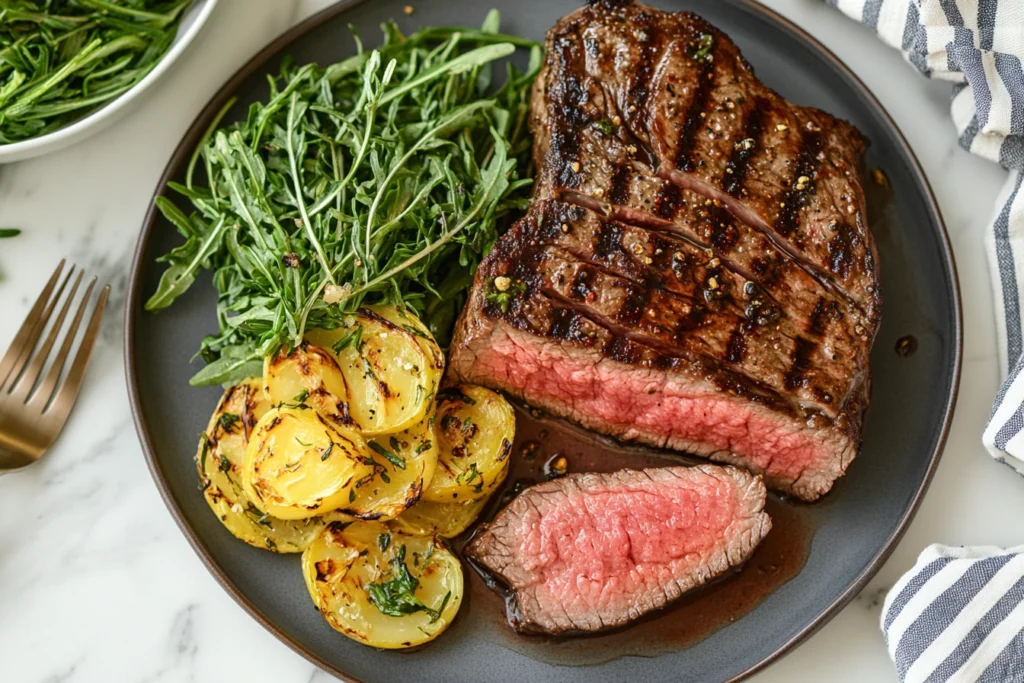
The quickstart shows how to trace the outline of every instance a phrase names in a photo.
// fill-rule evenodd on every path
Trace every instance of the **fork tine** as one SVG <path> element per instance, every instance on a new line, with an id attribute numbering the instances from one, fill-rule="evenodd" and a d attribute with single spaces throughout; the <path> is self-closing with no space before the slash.
<path id="1" fill-rule="evenodd" d="M 82 318 L 89 303 L 89 299 L 92 295 L 92 289 L 97 283 L 94 277 L 85 289 L 85 293 L 72 321 L 71 326 L 57 353 L 57 357 L 53 359 L 53 365 L 31 400 L 42 402 L 41 409 L 48 403 L 62 371 L 78 332 L 78 327 L 82 322 Z M 80 283 L 82 279 L 82 272 L 79 270 L 78 277 Z M 65 304 L 66 311 L 69 304 Z M 79 283 L 75 283 L 76 289 Z M 71 298 L 67 302 L 71 304 Z M 28 395 L 28 388 L 25 393 Z M 76 293 L 72 292 L 72 297 Z"/>
<path id="2" fill-rule="evenodd" d="M 30 351 L 35 344 L 44 327 L 45 323 L 39 324 L 39 320 L 65 265 L 66 260 L 62 259 L 26 318 L 0 363 L 0 389 L 3 388 L 8 378 L 16 378 L 15 368 L 19 365 L 23 352 Z"/>
<path id="3" fill-rule="evenodd" d="M 56 391 L 52 403 L 47 411 L 47 416 L 55 419 L 64 420 L 73 406 L 78 394 L 97 338 L 99 334 L 100 326 L 110 291 L 110 286 L 106 285 L 102 291 L 84 335 L 81 346 L 76 355 L 74 361 L 64 382 Z M 62 358 L 59 366 L 63 366 L 64 359 Z M 84 310 L 85 301 L 79 311 Z M 62 355 L 66 355 L 62 347 Z"/>
<path id="4" fill-rule="evenodd" d="M 83 271 L 79 270 L 71 289 L 41 348 L 32 355 L 30 362 L 16 382 L 11 388 L 12 397 L 18 400 L 26 400 L 41 375 L 54 344 L 60 333 L 65 319 L 77 292 L 83 276 Z M 70 331 L 69 340 L 74 337 L 78 318 L 76 317 L 75 323 Z M 95 280 L 90 284 L 82 303 L 87 301 Z"/>

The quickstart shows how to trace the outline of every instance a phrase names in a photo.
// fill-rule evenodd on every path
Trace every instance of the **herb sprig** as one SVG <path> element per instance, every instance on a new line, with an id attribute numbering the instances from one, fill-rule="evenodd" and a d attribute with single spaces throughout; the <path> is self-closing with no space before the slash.
<path id="1" fill-rule="evenodd" d="M 218 292 L 219 333 L 205 338 L 200 353 L 209 364 L 191 380 L 194 385 L 223 384 L 258 373 L 263 358 L 285 344 L 299 344 L 306 328 L 336 328 L 362 304 L 403 303 L 417 312 L 444 345 L 479 261 L 495 241 L 508 216 L 526 206 L 529 185 L 530 142 L 527 129 L 529 91 L 541 63 L 540 45 L 498 32 L 498 13 L 492 11 L 482 29 L 429 28 L 405 37 L 392 22 L 384 25 L 384 45 L 366 52 L 356 34 L 357 55 L 330 66 L 284 64 L 278 76 L 269 78 L 269 98 L 251 105 L 245 120 L 221 127 L 231 103 L 215 121 L 194 155 L 184 182 L 170 185 L 196 209 L 190 215 L 165 196 L 157 199 L 157 206 L 187 241 L 160 259 L 169 265 L 146 308 L 152 312 L 169 306 L 191 286 L 201 269 L 210 269 Z M 508 57 L 520 46 L 530 47 L 530 62 L 524 73 L 509 64 L 501 87 L 494 87 L 494 63 Z"/>
<path id="2" fill-rule="evenodd" d="M 367 584 L 366 588 L 370 602 L 386 615 L 399 617 L 423 611 L 430 617 L 430 623 L 437 622 L 451 598 L 451 594 L 449 590 L 436 608 L 430 608 L 414 595 L 420 581 L 411 575 L 405 561 L 406 549 L 404 545 L 398 547 L 394 557 L 390 561 L 394 576 L 387 581 Z M 378 540 L 379 546 L 383 552 L 390 543 L 390 536 L 387 545 Z"/>
<path id="3" fill-rule="evenodd" d="M 142 80 L 156 65 L 168 50 L 175 37 L 181 16 L 193 0 L 4 0 L 0 5 L 0 144 L 13 143 L 47 134 L 65 126 L 92 110 L 116 98 Z"/>

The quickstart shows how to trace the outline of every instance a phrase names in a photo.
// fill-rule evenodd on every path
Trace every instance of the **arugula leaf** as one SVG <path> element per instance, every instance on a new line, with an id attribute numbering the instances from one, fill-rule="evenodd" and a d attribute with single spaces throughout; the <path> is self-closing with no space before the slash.
<path id="1" fill-rule="evenodd" d="M 214 227 L 202 235 L 191 235 L 185 244 L 174 249 L 158 260 L 171 264 L 162 276 L 157 290 L 145 304 L 146 311 L 155 311 L 165 308 L 186 291 L 194 281 L 196 273 L 202 265 L 204 260 L 217 251 L 220 246 L 226 226 L 226 221 L 222 218 Z"/>

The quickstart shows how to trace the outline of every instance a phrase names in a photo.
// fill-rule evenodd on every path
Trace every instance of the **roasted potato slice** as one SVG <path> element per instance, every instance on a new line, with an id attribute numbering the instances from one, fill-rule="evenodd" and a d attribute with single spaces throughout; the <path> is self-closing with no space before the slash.
<path id="1" fill-rule="evenodd" d="M 423 495 L 424 500 L 445 503 L 458 503 L 476 501 L 485 498 L 503 482 L 508 473 L 509 459 L 515 431 L 515 416 L 512 407 L 497 393 L 479 386 L 460 385 L 444 390 L 438 397 L 434 429 L 440 451 L 437 471 Z"/>
<path id="2" fill-rule="evenodd" d="M 276 355 L 266 357 L 263 378 L 265 395 L 272 406 L 307 404 L 335 423 L 345 426 L 355 426 L 349 411 L 349 390 L 344 376 L 333 355 L 325 349 L 305 341 L 295 348 L 282 347 Z"/>
<path id="3" fill-rule="evenodd" d="M 242 473 L 248 440 L 254 426 L 269 406 L 264 396 L 262 383 L 254 378 L 229 388 L 221 399 L 206 431 L 202 436 L 196 459 L 204 496 L 215 515 L 234 536 L 251 545 L 281 553 L 294 553 L 303 551 L 321 531 L 324 522 L 318 518 L 295 521 L 282 520 L 268 515 L 254 506 L 242 487 Z"/>
<path id="4" fill-rule="evenodd" d="M 413 311 L 405 307 L 390 305 L 379 305 L 368 307 L 382 317 L 396 324 L 417 337 L 420 346 L 433 362 L 434 367 L 443 372 L 445 365 L 445 358 L 444 353 L 427 327 Z"/>
<path id="5" fill-rule="evenodd" d="M 456 556 L 438 539 L 403 534 L 376 522 L 331 522 L 302 555 L 302 568 L 306 584 L 315 605 L 331 626 L 348 637 L 376 648 L 394 649 L 412 647 L 432 640 L 445 630 L 455 617 L 462 600 L 464 590 L 462 568 Z"/>
<path id="6" fill-rule="evenodd" d="M 324 514 L 351 502 L 355 497 L 355 483 L 371 471 L 369 454 L 364 440 L 354 430 L 334 424 L 317 411 L 305 405 L 271 408 L 256 425 L 247 448 L 242 480 L 244 489 L 257 508 L 282 519 L 303 519 Z"/>
<path id="7" fill-rule="evenodd" d="M 429 417 L 401 433 L 370 438 L 367 443 L 373 460 L 372 471 L 355 484 L 355 499 L 339 509 L 340 513 L 366 520 L 390 520 L 401 514 L 420 499 L 423 491 L 433 477 L 438 457 L 438 449 Z"/>
<path id="8" fill-rule="evenodd" d="M 312 343 L 332 350 L 349 388 L 351 416 L 363 434 L 373 436 L 400 432 L 423 420 L 433 398 L 443 370 L 421 344 L 421 337 L 377 313 L 374 308 L 362 308 L 352 319 L 352 325 L 331 330 L 310 330 L 306 337 Z"/>
<path id="9" fill-rule="evenodd" d="M 405 511 L 397 518 L 389 522 L 389 526 L 398 531 L 409 534 L 421 536 L 440 536 L 446 538 L 453 538 L 465 532 L 478 518 L 488 503 L 488 497 L 480 500 L 466 503 L 440 503 L 422 500 Z"/>

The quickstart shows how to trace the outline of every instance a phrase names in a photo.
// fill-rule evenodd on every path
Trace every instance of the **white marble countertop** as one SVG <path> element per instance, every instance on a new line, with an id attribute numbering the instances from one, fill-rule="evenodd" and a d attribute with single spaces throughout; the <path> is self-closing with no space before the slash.
<path id="1" fill-rule="evenodd" d="M 186 543 L 163 504 L 147 471 L 131 420 L 123 373 L 122 323 L 127 274 L 139 227 L 160 173 L 183 132 L 215 90 L 252 54 L 291 24 L 326 5 L 331 0 L 225 0 L 193 48 L 127 119 L 91 140 L 45 158 L 0 168 L 0 226 L 21 226 L 24 235 L 0 243 L 0 350 L 5 347 L 58 259 L 65 255 L 114 287 L 100 345 L 77 409 L 57 446 L 38 465 L 0 479 L 0 681 L 11 683 L 133 683 L 234 680 L 283 683 L 332 680 L 260 628 L 218 585 Z M 857 600 L 802 646 L 755 678 L 759 681 L 896 681 L 877 623 L 885 591 L 928 543 L 1017 545 L 1024 542 L 1024 480 L 988 458 L 979 441 L 998 382 L 993 315 L 982 237 L 1003 171 L 959 149 L 948 116 L 949 85 L 929 83 L 874 37 L 818 0 L 768 0 L 764 3 L 790 17 L 826 43 L 867 82 L 903 129 L 936 191 L 950 231 L 959 268 L 965 315 L 965 353 L 959 404 L 944 458 L 920 512 L 892 557 Z"/>

